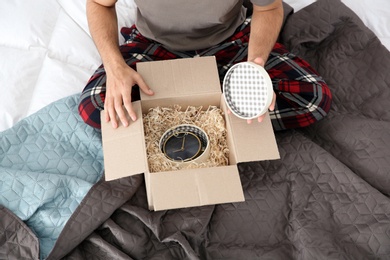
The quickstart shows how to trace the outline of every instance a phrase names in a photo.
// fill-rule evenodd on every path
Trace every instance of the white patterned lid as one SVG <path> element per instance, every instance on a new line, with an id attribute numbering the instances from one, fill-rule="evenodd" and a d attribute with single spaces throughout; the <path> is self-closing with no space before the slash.
<path id="1" fill-rule="evenodd" d="M 267 72 L 263 67 L 252 62 L 242 62 L 232 66 L 226 74 L 223 83 L 223 91 L 226 104 L 233 114 L 234 114 L 238 117 L 245 119 L 251 119 L 256 118 L 267 112 L 273 97 L 273 89 L 271 80 Z"/>

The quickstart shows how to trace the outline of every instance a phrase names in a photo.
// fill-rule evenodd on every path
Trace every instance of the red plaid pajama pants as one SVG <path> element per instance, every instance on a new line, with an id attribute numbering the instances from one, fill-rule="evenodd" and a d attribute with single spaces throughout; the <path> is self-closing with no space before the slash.
<path id="1" fill-rule="evenodd" d="M 265 67 L 271 78 L 276 96 L 276 103 L 275 110 L 270 112 L 271 121 L 275 131 L 293 128 L 305 127 L 325 117 L 330 109 L 332 97 L 329 89 L 325 82 L 307 62 L 289 52 L 283 45 L 276 43 L 269 57 Z M 175 51 L 169 50 L 159 43 L 143 37 L 134 26 L 130 28 L 122 28 L 121 32 L 127 42 L 119 48 L 127 64 L 134 69 L 137 62 L 183 58 L 188 58 L 196 56 L 215 56 L 217 62 L 220 79 L 222 83 L 225 74 L 230 67 L 236 63 L 246 61 L 250 27 L 250 17 L 237 29 L 235 34 L 220 44 L 211 48 L 194 51 Z M 79 113 L 85 122 L 95 128 L 100 128 L 100 111 L 104 109 L 104 105 L 106 86 L 106 74 L 102 64 L 91 77 L 82 93 L 79 108 Z M 139 100 L 139 89 L 133 87 L 132 100 Z"/>

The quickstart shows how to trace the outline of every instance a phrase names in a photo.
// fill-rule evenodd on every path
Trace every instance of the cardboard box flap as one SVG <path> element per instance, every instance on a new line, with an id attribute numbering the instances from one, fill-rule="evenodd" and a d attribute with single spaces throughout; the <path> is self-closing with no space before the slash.
<path id="1" fill-rule="evenodd" d="M 216 204 L 223 203 L 244 201 L 244 197 L 240 179 L 236 165 L 210 168 L 205 168 L 200 171 L 196 169 L 177 171 L 165 172 L 149 174 L 149 190 L 151 193 L 154 210 L 171 209 Z"/>
<path id="2" fill-rule="evenodd" d="M 137 63 L 137 72 L 141 74 L 146 83 L 155 93 L 153 96 L 148 96 L 141 92 L 141 100 L 160 99 L 176 97 L 190 97 L 196 95 L 206 95 L 212 93 L 221 93 L 221 88 L 218 75 L 216 61 L 214 56 L 203 57 L 179 59 Z"/>
<path id="3" fill-rule="evenodd" d="M 105 177 L 107 181 L 145 172 L 148 168 L 144 140 L 144 135 L 141 106 L 140 101 L 133 102 L 133 107 L 136 113 L 138 119 L 134 122 L 130 121 L 129 127 L 125 127 L 119 123 L 119 127 L 115 129 L 112 127 L 111 122 L 106 122 L 103 119 L 101 123 L 105 173 Z M 101 118 L 104 118 L 104 110 L 101 113 Z"/>
<path id="4" fill-rule="evenodd" d="M 225 115 L 228 126 L 228 131 L 230 139 L 232 140 L 235 152 L 236 163 L 264 160 L 280 159 L 280 156 L 276 141 L 269 114 L 267 113 L 265 118 L 260 124 L 255 118 L 250 125 L 246 120 L 241 119 L 232 114 Z"/>
<path id="5" fill-rule="evenodd" d="M 244 201 L 244 196 L 236 163 L 241 162 L 274 159 L 279 159 L 279 154 L 270 119 L 268 115 L 261 124 L 255 121 L 250 125 L 244 120 L 238 118 L 231 114 L 227 114 L 219 79 L 215 57 L 202 57 L 200 58 L 179 59 L 164 61 L 143 62 L 137 63 L 137 69 L 146 82 L 155 92 L 155 96 L 148 96 L 141 93 L 141 101 L 133 102 L 133 106 L 138 118 L 136 122 L 131 122 L 127 128 L 121 125 L 116 129 L 112 129 L 111 122 L 102 122 L 102 132 L 105 172 L 106 180 L 112 180 L 136 174 L 144 173 L 148 201 L 150 209 L 158 210 L 179 208 Z M 142 112 L 146 113 L 148 107 L 167 105 L 172 105 L 177 102 L 195 106 L 220 105 L 225 114 L 229 147 L 230 151 L 229 166 L 150 173 L 147 159 Z"/>

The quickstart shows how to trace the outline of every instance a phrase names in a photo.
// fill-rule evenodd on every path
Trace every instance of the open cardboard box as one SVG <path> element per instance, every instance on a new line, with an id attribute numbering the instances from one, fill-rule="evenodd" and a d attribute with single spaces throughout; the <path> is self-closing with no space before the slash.
<path id="1" fill-rule="evenodd" d="M 137 70 L 142 76 L 145 81 L 156 94 L 152 96 L 141 95 L 141 101 L 132 102 L 138 119 L 127 127 L 120 126 L 114 130 L 109 123 L 102 122 L 102 131 L 105 171 L 105 177 L 107 181 L 137 174 L 144 173 L 149 207 L 152 210 L 159 210 L 189 207 L 223 203 L 244 201 L 244 196 L 236 163 L 243 162 L 276 159 L 280 158 L 273 130 L 268 114 L 261 124 L 256 122 L 251 124 L 228 113 L 221 90 L 215 57 L 197 57 L 199 58 L 180 59 L 161 61 L 143 62 L 137 64 Z M 161 106 L 171 106 L 178 103 L 184 110 L 189 106 L 202 106 L 206 110 L 210 105 L 220 107 L 224 112 L 226 124 L 228 145 L 230 150 L 228 166 L 150 173 L 148 167 L 143 127 L 142 114 L 146 114 L 150 108 Z"/>

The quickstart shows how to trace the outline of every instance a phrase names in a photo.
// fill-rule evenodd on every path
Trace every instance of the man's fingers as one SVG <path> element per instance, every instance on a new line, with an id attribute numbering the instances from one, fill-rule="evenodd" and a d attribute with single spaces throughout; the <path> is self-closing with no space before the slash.
<path id="1" fill-rule="evenodd" d="M 113 105 L 111 105 L 106 107 L 107 112 L 105 113 L 107 113 L 107 117 L 108 121 L 106 122 L 111 121 L 112 126 L 113 128 L 117 128 L 118 126 L 116 115 L 116 113 Z"/>
<path id="2" fill-rule="evenodd" d="M 125 127 L 128 126 L 128 119 L 122 105 L 122 99 L 121 97 L 117 97 L 115 100 L 115 111 L 119 118 L 119 119 Z"/>
<path id="3" fill-rule="evenodd" d="M 273 99 L 270 106 L 269 105 L 269 110 L 272 111 L 274 111 L 276 102 L 276 95 L 277 94 L 273 93 Z M 262 114 L 264 115 L 259 116 L 257 119 L 257 120 L 260 124 L 264 119 L 266 114 Z"/>
<path id="4" fill-rule="evenodd" d="M 133 108 L 131 101 L 131 94 L 124 96 L 123 98 L 123 102 L 125 109 L 130 117 L 132 121 L 136 121 L 137 119 L 136 114 Z"/>
<path id="5" fill-rule="evenodd" d="M 109 122 L 110 120 L 109 111 L 108 113 L 107 105 L 106 107 L 105 105 L 106 109 L 104 109 L 104 116 L 105 122 Z"/>
<path id="6" fill-rule="evenodd" d="M 257 120 L 260 124 L 262 122 L 265 116 L 265 114 L 261 115 L 260 118 L 259 116 Z"/>
<path id="7" fill-rule="evenodd" d="M 264 67 L 265 63 L 263 59 L 260 57 L 258 57 L 254 59 L 253 62 L 263 67 Z"/>
<path id="8" fill-rule="evenodd" d="M 128 106 L 127 105 L 126 109 L 129 115 L 132 120 L 132 121 L 136 121 L 137 119 L 137 117 L 135 111 L 133 109 L 132 105 Z"/>
<path id="9" fill-rule="evenodd" d="M 111 121 L 113 128 L 115 128 L 118 126 L 117 122 L 115 109 L 114 106 L 114 101 L 112 97 L 106 96 L 104 107 L 105 107 L 104 112 L 105 117 L 105 121 L 107 122 Z"/>
<path id="10" fill-rule="evenodd" d="M 273 95 L 273 99 L 269 108 L 270 111 L 274 111 L 276 102 L 276 95 L 274 91 Z"/>
<path id="11" fill-rule="evenodd" d="M 138 74 L 139 75 L 135 78 L 137 83 L 137 84 L 142 91 L 146 94 L 149 95 L 153 95 L 154 93 L 147 85 L 144 81 L 142 77 Z"/>

